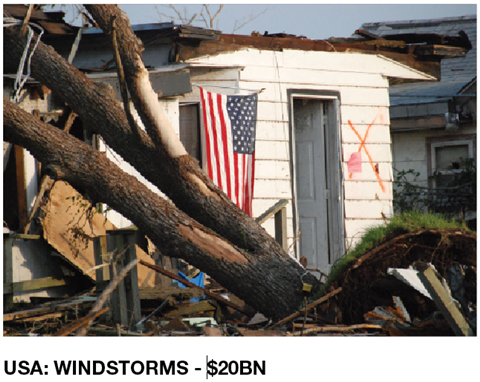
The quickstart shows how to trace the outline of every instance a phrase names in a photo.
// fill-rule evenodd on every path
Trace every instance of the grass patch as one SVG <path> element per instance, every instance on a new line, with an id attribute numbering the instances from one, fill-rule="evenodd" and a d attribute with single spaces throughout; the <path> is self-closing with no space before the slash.
<path id="1" fill-rule="evenodd" d="M 354 249 L 338 260 L 333 266 L 325 284 L 323 290 L 344 270 L 349 263 L 385 241 L 389 240 L 395 236 L 427 229 L 443 230 L 448 229 L 461 229 L 467 232 L 471 232 L 468 228 L 465 223 L 447 219 L 443 217 L 428 213 L 423 213 L 412 211 L 393 216 L 386 225 L 371 227 L 367 229 L 361 241 L 356 245 Z"/>

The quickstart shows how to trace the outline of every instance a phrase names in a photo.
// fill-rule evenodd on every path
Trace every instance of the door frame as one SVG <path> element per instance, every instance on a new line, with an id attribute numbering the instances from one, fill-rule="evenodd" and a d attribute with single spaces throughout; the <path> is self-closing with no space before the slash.
<path id="1" fill-rule="evenodd" d="M 344 181 L 342 157 L 341 135 L 340 92 L 327 90 L 299 89 L 287 89 L 289 121 L 289 132 L 290 170 L 291 176 L 293 219 L 294 240 L 296 240 L 299 219 L 296 198 L 297 192 L 295 138 L 294 113 L 294 99 L 310 99 L 320 101 L 331 101 L 334 107 L 334 114 L 328 113 L 329 119 L 328 126 L 335 126 L 335 130 L 330 132 L 327 137 L 328 141 L 333 143 L 327 146 L 327 158 L 331 158 L 331 154 L 336 153 L 334 161 L 326 164 L 326 170 L 328 181 L 330 185 L 330 198 L 327 206 L 328 210 L 328 225 L 335 228 L 328 230 L 329 240 L 331 244 L 329 248 L 329 268 L 321 271 L 329 273 L 332 265 L 345 254 L 345 236 L 344 201 Z M 297 245 L 294 245 L 294 256 L 299 260 L 300 254 Z"/>

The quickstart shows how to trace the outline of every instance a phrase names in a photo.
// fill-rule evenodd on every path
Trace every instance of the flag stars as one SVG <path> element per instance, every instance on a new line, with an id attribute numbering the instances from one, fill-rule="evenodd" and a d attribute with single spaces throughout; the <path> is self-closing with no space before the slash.
<path id="1" fill-rule="evenodd" d="M 256 118 L 256 113 L 257 95 L 252 96 L 228 96 L 227 101 L 227 113 L 231 123 L 232 128 L 233 148 L 235 152 L 246 154 L 251 154 L 254 150 L 254 145 L 255 141 L 254 137 Z"/>

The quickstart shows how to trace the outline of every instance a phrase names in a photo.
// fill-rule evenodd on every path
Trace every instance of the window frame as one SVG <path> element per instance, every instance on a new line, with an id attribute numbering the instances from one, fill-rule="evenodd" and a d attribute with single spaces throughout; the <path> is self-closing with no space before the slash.
<path id="1" fill-rule="evenodd" d="M 182 134 L 181 132 L 182 128 L 180 120 L 181 118 L 181 110 L 183 107 L 196 106 L 196 124 L 197 146 L 198 156 L 193 158 L 198 159 L 200 167 L 202 167 L 203 159 L 203 154 L 204 150 L 202 133 L 201 112 L 201 106 L 200 102 L 179 102 L 178 111 L 179 109 L 179 130 L 178 132 L 180 141 L 185 145 L 182 139 Z"/>
<path id="2" fill-rule="evenodd" d="M 448 136 L 427 138 L 427 166 L 429 181 L 429 188 L 434 189 L 436 188 L 436 184 L 434 180 L 430 178 L 437 170 L 436 167 L 436 149 L 444 147 L 467 145 L 468 147 L 468 158 L 476 158 L 476 136 L 473 134 L 466 134 L 468 135 Z M 462 169 L 453 169 L 451 170 L 439 170 L 439 173 L 445 175 L 458 173 L 462 171 Z"/>

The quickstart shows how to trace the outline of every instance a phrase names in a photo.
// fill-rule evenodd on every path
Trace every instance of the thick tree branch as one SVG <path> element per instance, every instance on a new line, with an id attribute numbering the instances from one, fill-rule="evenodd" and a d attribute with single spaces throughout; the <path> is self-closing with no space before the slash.
<path id="1" fill-rule="evenodd" d="M 212 229 L 238 246 L 245 248 L 252 252 L 261 253 L 264 248 L 276 247 L 280 256 L 287 256 L 276 242 L 246 214 L 235 206 L 221 190 L 213 184 L 205 173 L 188 154 L 177 158 L 170 157 L 166 151 L 153 144 L 151 138 L 142 130 L 137 133 L 132 130 L 122 109 L 118 103 L 114 91 L 110 86 L 94 82 L 66 61 L 51 48 L 40 42 L 31 62 L 32 76 L 52 90 L 53 93 L 63 99 L 79 116 L 83 123 L 93 131 L 99 133 L 111 148 L 134 167 L 148 180 L 163 192 L 182 210 L 204 225 Z M 11 27 L 4 30 L 4 61 L 18 65 L 24 50 L 26 38 L 21 35 L 18 27 Z M 124 39 L 119 30 L 117 38 L 120 42 L 120 47 L 128 44 L 131 39 Z"/>
<path id="2" fill-rule="evenodd" d="M 279 318 L 294 311 L 302 300 L 302 282 L 295 267 L 293 259 L 262 256 L 256 256 L 240 249 L 180 211 L 172 204 L 150 190 L 134 177 L 125 173 L 101 153 L 61 130 L 37 120 L 4 97 L 4 140 L 25 147 L 44 165 L 54 168 L 57 178 L 66 181 L 75 187 L 81 187 L 95 200 L 106 203 L 136 224 L 152 241 L 160 249 L 171 256 L 181 258 L 204 271 L 229 290 L 269 317 Z"/>
<path id="3" fill-rule="evenodd" d="M 52 133 L 51 129 L 37 127 L 34 134 L 16 121 L 15 113 L 8 114 L 8 107 L 4 106 L 5 138 L 29 149 L 50 171 L 52 177 L 66 180 L 76 188 L 87 189 L 92 198 L 106 203 L 143 229 L 153 242 L 168 255 L 182 258 L 208 273 L 229 290 L 270 317 L 279 317 L 294 311 L 302 301 L 302 277 L 306 269 L 285 253 L 277 242 L 249 217 L 234 205 L 222 191 L 215 186 L 192 158 L 170 149 L 168 140 L 177 138 L 169 135 L 167 125 L 151 116 L 149 108 L 158 108 L 158 100 L 149 99 L 144 106 L 145 93 L 155 94 L 151 88 L 138 92 L 138 108 L 145 108 L 144 117 L 146 122 L 155 124 L 154 129 L 159 128 L 160 135 L 152 134 L 156 142 L 142 130 L 133 132 L 112 88 L 107 85 L 96 84 L 63 59 L 51 48 L 40 42 L 32 59 L 32 76 L 48 87 L 77 113 L 85 126 L 102 135 L 106 143 L 170 198 L 175 204 L 168 203 L 151 192 L 134 178 L 127 176 L 97 151 L 69 142 L 72 138 L 65 134 L 56 141 L 41 134 Z M 146 87 L 146 71 L 141 62 L 141 45 L 129 26 L 127 18 L 127 24 L 117 24 L 117 42 L 131 96 L 137 99 L 138 70 L 143 77 L 140 87 Z M 19 32 L 20 27 L 11 27 L 4 30 L 4 60 L 17 64 L 22 56 L 26 40 Z M 119 7 L 113 7 L 110 14 L 105 10 L 99 13 L 97 22 L 110 34 L 111 16 L 117 15 L 117 22 L 124 19 L 118 17 Z M 318 291 L 319 284 L 313 276 L 307 275 L 304 281 L 314 285 L 313 292 Z M 58 142 L 54 149 L 48 145 L 53 142 Z"/>
<path id="4" fill-rule="evenodd" d="M 149 135 L 156 146 L 161 150 L 165 150 L 172 157 L 177 158 L 187 153 L 166 116 L 159 106 L 157 94 L 153 91 L 149 79 L 149 74 L 143 63 L 142 57 L 143 45 L 133 32 L 128 18 L 124 12 L 114 5 L 89 4 L 85 6 L 103 30 L 107 36 L 116 35 L 124 43 L 118 44 L 118 48 L 124 69 L 127 83 L 134 105 Z M 114 19 L 116 28 L 112 28 Z"/>

